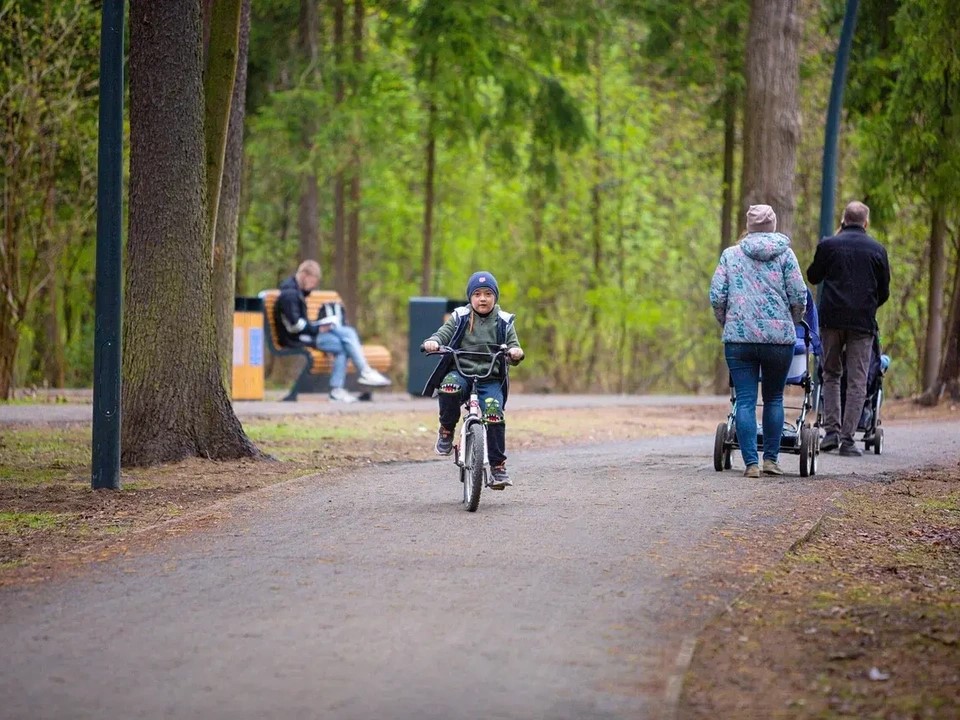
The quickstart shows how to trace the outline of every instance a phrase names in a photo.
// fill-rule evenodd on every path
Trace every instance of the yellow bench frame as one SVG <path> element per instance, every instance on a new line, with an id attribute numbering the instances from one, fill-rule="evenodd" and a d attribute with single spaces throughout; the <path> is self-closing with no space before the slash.
<path id="1" fill-rule="evenodd" d="M 333 363 L 332 356 L 315 348 L 307 346 L 288 347 L 280 345 L 275 323 L 274 308 L 279 296 L 279 289 L 260 291 L 259 296 L 263 303 L 264 325 L 264 332 L 270 352 L 279 356 L 296 355 L 303 356 L 305 360 L 303 368 L 283 401 L 295 401 L 299 393 L 329 393 L 329 379 Z M 384 345 L 364 345 L 362 347 L 365 358 L 373 368 L 383 373 L 388 372 L 392 366 L 392 358 L 389 351 Z M 306 297 L 308 318 L 318 319 L 321 305 L 330 302 L 342 302 L 338 293 L 330 290 L 315 290 Z M 361 391 L 360 399 L 369 400 L 373 397 L 370 388 L 356 384 L 357 370 L 352 361 L 348 361 L 347 374 L 347 385 L 349 389 Z"/>

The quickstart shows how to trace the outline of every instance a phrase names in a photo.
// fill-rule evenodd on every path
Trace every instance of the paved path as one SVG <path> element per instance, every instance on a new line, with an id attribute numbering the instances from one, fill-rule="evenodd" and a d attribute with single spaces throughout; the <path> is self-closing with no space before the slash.
<path id="1" fill-rule="evenodd" d="M 436 399 L 416 398 L 404 393 L 378 393 L 373 401 L 348 404 L 331 402 L 323 395 L 304 395 L 298 402 L 284 402 L 274 399 L 262 401 L 234 401 L 235 411 L 239 418 L 290 415 L 303 415 L 345 413 L 379 413 L 436 406 Z M 510 410 L 537 408 L 553 409 L 560 408 L 631 406 L 648 407 L 712 405 L 729 407 L 728 398 L 721 396 L 630 395 L 564 395 L 512 393 L 510 397 Z M 0 425 L 6 423 L 29 424 L 33 423 L 92 422 L 92 405 L 88 402 L 71 401 L 63 403 L 0 404 Z"/>
<path id="2" fill-rule="evenodd" d="M 79 578 L 0 591 L 0 719 L 162 718 L 193 719 L 300 718 L 426 720 L 516 719 L 603 720 L 669 717 L 679 677 L 695 635 L 707 618 L 745 587 L 726 563 L 744 548 L 731 534 L 772 538 L 752 559 L 772 564 L 794 538 L 770 531 L 812 523 L 838 488 L 917 463 L 954 462 L 960 455 L 960 425 L 891 425 L 887 429 L 885 453 L 856 460 L 826 456 L 818 477 L 747 480 L 738 471 L 713 472 L 710 437 L 685 437 L 516 453 L 511 464 L 518 486 L 501 493 L 483 492 L 479 513 L 465 513 L 457 502 L 459 487 L 448 461 L 368 467 L 345 475 L 301 479 L 232 501 L 219 525 L 161 544 L 154 553 L 101 563 Z M 785 456 L 783 465 L 796 472 L 796 456 Z"/>

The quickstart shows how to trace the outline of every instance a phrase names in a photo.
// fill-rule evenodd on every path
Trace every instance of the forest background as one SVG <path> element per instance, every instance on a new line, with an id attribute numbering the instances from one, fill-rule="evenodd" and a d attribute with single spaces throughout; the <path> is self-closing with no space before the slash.
<path id="1" fill-rule="evenodd" d="M 226 257 L 234 292 L 245 297 L 277 285 L 303 258 L 316 257 L 326 271 L 323 286 L 339 290 L 364 339 L 388 344 L 398 362 L 397 384 L 404 382 L 409 298 L 423 294 L 463 298 L 468 273 L 483 267 L 499 277 L 503 307 L 516 314 L 529 359 L 516 374 L 527 389 L 560 392 L 710 392 L 724 388 L 719 332 L 707 302 L 708 283 L 722 248 L 736 241 L 747 201 L 773 203 L 804 269 L 818 241 L 824 119 L 844 3 L 838 0 L 788 2 L 794 10 L 775 57 L 796 53 L 795 101 L 783 98 L 795 160 L 779 169 L 791 181 L 789 197 L 748 197 L 743 149 L 750 125 L 778 122 L 773 111 L 749 103 L 744 76 L 756 44 L 747 40 L 762 0 L 596 0 L 450 0 L 248 0 L 242 3 L 237 79 L 242 121 L 237 169 L 230 175 L 229 144 L 223 184 L 236 183 L 235 257 Z M 0 0 L 3 232 L 0 261 L 0 397 L 11 397 L 14 387 L 88 387 L 92 384 L 100 3 Z M 960 281 L 956 225 L 960 187 L 959 36 L 948 0 L 863 0 L 860 9 L 840 135 L 838 213 L 847 199 L 864 199 L 872 209 L 871 232 L 887 246 L 893 271 L 892 298 L 879 315 L 883 343 L 894 364 L 886 385 L 895 394 L 936 396 L 956 385 Z M 170 305 L 191 334 L 190 312 Z"/>

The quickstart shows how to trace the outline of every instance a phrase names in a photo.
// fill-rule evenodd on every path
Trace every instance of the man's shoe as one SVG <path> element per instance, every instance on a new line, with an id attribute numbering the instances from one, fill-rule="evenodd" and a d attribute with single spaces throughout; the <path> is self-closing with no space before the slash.
<path id="1" fill-rule="evenodd" d="M 378 371 L 371 367 L 367 367 L 364 371 L 361 372 L 358 378 L 358 383 L 363 385 L 380 387 L 392 384 L 392 381 Z"/>
<path id="2" fill-rule="evenodd" d="M 777 462 L 771 460 L 763 459 L 762 470 L 763 474 L 780 476 L 784 475 L 784 472 Z"/>
<path id="3" fill-rule="evenodd" d="M 827 432 L 820 443 L 820 452 L 828 452 L 836 449 L 840 446 L 839 434 L 835 432 Z"/>
<path id="4" fill-rule="evenodd" d="M 447 456 L 451 454 L 453 450 L 453 432 L 440 427 L 438 431 L 438 435 L 435 447 L 436 453 L 443 456 Z"/>
<path id="5" fill-rule="evenodd" d="M 504 488 L 512 485 L 504 462 L 499 465 L 491 468 L 492 481 L 488 484 L 491 489 L 504 489 Z"/>
<path id="6" fill-rule="evenodd" d="M 330 390 L 329 396 L 331 400 L 335 402 L 352 403 L 357 401 L 357 398 L 342 387 L 340 388 L 334 388 Z"/>
<path id="7" fill-rule="evenodd" d="M 759 478 L 761 474 L 759 466 L 756 464 L 752 464 L 747 466 L 744 472 L 744 477 L 751 478 Z"/>
<path id="8" fill-rule="evenodd" d="M 851 442 L 845 442 L 840 445 L 839 451 L 839 455 L 850 457 L 860 457 L 863 453 L 855 443 Z"/>

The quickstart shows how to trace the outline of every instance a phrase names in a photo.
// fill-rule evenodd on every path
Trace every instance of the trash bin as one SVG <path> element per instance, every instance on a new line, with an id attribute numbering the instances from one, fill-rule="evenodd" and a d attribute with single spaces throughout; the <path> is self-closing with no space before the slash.
<path id="1" fill-rule="evenodd" d="M 232 373 L 232 400 L 264 400 L 264 333 L 263 306 L 262 300 L 257 297 L 235 297 Z"/>
<path id="2" fill-rule="evenodd" d="M 418 397 L 437 363 L 439 357 L 423 355 L 420 350 L 420 344 L 445 322 L 449 315 L 457 307 L 466 304 L 465 300 L 450 299 L 445 297 L 412 297 L 409 301 L 408 368 L 408 393 Z"/>

